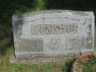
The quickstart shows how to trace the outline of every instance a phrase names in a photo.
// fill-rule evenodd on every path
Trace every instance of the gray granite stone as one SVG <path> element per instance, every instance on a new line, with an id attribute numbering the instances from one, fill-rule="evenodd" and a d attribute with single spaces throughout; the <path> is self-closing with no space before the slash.
<path id="1" fill-rule="evenodd" d="M 74 11 L 68 10 L 41 10 L 43 11 L 39 11 L 22 14 L 14 14 L 12 17 L 13 35 L 14 40 L 14 44 L 15 54 L 16 58 L 41 58 L 62 57 L 66 57 L 79 56 L 81 54 L 89 52 L 93 52 L 94 50 L 94 16 L 93 12 L 89 11 L 91 12 Z"/>

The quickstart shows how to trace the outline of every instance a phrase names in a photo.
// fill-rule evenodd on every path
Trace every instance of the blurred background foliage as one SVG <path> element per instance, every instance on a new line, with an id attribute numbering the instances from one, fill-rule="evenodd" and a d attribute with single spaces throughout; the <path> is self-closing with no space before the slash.
<path id="1" fill-rule="evenodd" d="M 84 11 L 94 11 L 94 12 L 96 16 L 96 0 L 0 0 L 0 43 L 2 44 L 0 44 L 0 48 L 3 48 L 1 47 L 5 48 L 7 44 L 9 46 L 12 42 L 12 32 L 11 34 L 12 30 L 12 16 L 13 14 L 17 14 L 29 12 L 34 11 L 44 10 L 57 9 L 62 10 L 60 9 L 65 10 L 69 10 Z M 1 43 L 2 42 L 3 42 L 6 44 Z M 9 40 L 10 42 L 8 42 Z M 7 41 L 8 43 L 6 43 Z"/>

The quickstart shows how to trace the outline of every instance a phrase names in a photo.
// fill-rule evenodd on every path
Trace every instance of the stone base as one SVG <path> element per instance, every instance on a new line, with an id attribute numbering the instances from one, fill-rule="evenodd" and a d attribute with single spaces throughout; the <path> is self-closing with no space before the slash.
<path id="1" fill-rule="evenodd" d="M 70 60 L 72 60 L 76 57 L 71 57 L 57 58 L 41 58 L 27 59 L 18 59 L 14 57 L 16 56 L 12 55 L 11 55 L 10 59 L 10 63 L 13 64 L 17 63 L 26 64 L 39 64 L 50 63 L 54 63 L 62 65 L 65 65 L 66 62 Z"/>

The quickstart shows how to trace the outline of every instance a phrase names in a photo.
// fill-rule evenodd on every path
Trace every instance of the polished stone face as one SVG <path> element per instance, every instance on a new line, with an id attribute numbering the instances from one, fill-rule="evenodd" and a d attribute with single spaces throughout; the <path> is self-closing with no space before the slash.
<path id="1" fill-rule="evenodd" d="M 15 54 L 16 58 L 35 58 L 52 57 L 64 57 L 77 56 L 83 53 L 85 53 L 94 51 L 94 16 L 93 12 L 87 12 L 75 11 L 57 10 L 43 10 L 45 11 L 40 11 L 23 14 L 18 14 L 20 15 L 15 14 L 13 15 L 12 20 L 13 32 L 14 42 Z"/>

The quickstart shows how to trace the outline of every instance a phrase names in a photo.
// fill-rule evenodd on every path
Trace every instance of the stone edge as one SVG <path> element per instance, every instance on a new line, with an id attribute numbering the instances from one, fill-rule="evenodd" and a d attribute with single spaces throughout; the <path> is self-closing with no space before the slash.
<path id="1" fill-rule="evenodd" d="M 51 12 L 55 13 L 59 12 L 57 13 L 65 13 L 69 15 L 72 14 L 70 15 L 74 15 L 87 16 L 94 16 L 94 15 L 93 11 L 82 11 L 68 10 L 41 10 L 39 11 L 34 11 L 26 13 L 18 14 L 14 14 L 12 15 L 12 19 L 15 18 L 13 19 L 17 18 L 16 19 L 18 18 L 29 17 L 40 14 L 47 13 L 51 13 Z"/>
<path id="2" fill-rule="evenodd" d="M 18 59 L 14 57 L 16 56 L 12 55 L 10 57 L 10 61 L 8 61 L 12 64 L 20 63 L 21 64 L 44 64 L 53 63 L 63 65 L 65 65 L 67 61 L 69 61 L 75 59 L 77 57 L 67 57 L 53 58 L 41 58 L 27 59 Z"/>

